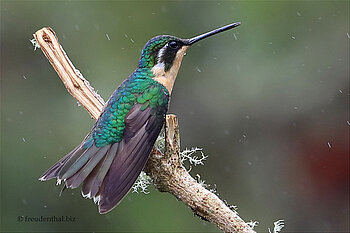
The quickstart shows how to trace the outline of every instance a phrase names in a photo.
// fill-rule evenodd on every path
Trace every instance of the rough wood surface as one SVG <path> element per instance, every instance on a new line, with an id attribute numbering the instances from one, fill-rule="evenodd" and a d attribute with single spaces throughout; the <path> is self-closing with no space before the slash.
<path id="1" fill-rule="evenodd" d="M 180 200 L 192 209 L 194 213 L 202 218 L 215 224 L 224 232 L 251 233 L 255 232 L 252 228 L 239 217 L 237 212 L 231 209 L 221 200 L 216 195 L 205 188 L 194 179 L 187 171 L 181 163 L 180 150 L 179 125 L 175 115 L 167 115 L 166 119 L 165 148 L 164 153 L 154 148 L 144 170 L 152 179 L 155 186 L 158 190 L 170 193 Z M 94 90 L 89 83 L 73 65 L 68 58 L 58 41 L 54 31 L 50 28 L 43 28 L 35 33 L 34 36 L 41 49 L 56 71 L 69 92 L 73 97 L 77 99 L 93 118 L 97 119 L 103 109 L 104 101 Z"/>
<path id="2" fill-rule="evenodd" d="M 101 112 L 105 103 L 103 99 L 98 95 L 90 85 L 88 81 L 83 77 L 79 70 L 75 68 L 71 61 L 69 59 L 62 47 L 59 43 L 54 31 L 50 28 L 44 28 L 37 31 L 34 35 L 34 37 L 40 46 L 40 48 L 50 62 L 53 67 L 58 74 L 64 84 L 66 88 L 72 96 L 80 102 L 80 103 L 88 112 L 93 118 L 97 119 Z"/>
<path id="3" fill-rule="evenodd" d="M 235 211 L 231 210 L 228 206 L 213 193 L 206 189 L 193 178 L 191 176 L 181 162 L 180 153 L 180 138 L 178 121 L 176 115 L 172 115 L 168 114 L 166 118 L 165 149 L 164 154 L 154 148 L 153 152 L 148 161 L 145 171 L 152 179 L 154 184 L 158 190 L 170 193 L 183 202 L 193 210 L 195 214 L 217 225 L 222 230 L 225 232 L 254 232 L 251 227 L 242 220 Z"/>

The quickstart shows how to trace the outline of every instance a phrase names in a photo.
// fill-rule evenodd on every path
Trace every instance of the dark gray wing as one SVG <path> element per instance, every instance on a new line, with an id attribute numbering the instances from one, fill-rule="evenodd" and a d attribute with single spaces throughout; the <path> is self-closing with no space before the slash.
<path id="1" fill-rule="evenodd" d="M 136 180 L 146 163 L 150 153 L 165 121 L 165 117 L 166 109 L 151 109 L 149 107 L 142 111 L 141 109 L 142 105 L 136 104 L 127 115 L 125 121 L 126 126 L 123 139 L 119 144 L 117 153 L 112 163 L 105 179 L 102 185 L 101 190 L 97 198 L 99 202 L 99 213 L 106 213 L 116 206 L 121 199 L 126 195 Z"/>

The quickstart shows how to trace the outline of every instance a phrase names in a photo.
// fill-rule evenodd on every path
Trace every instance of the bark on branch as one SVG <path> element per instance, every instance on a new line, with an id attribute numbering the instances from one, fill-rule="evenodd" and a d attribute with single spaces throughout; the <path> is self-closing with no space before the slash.
<path id="1" fill-rule="evenodd" d="M 166 119 L 165 148 L 164 153 L 154 148 L 144 170 L 152 179 L 155 186 L 158 190 L 170 193 L 183 202 L 193 210 L 195 214 L 217 225 L 223 232 L 251 233 L 255 232 L 252 228 L 239 217 L 237 212 L 232 210 L 221 200 L 216 195 L 205 188 L 194 179 L 190 175 L 181 163 L 180 152 L 180 146 L 179 127 L 176 115 L 167 115 Z M 104 101 L 94 90 L 89 83 L 73 65 L 59 43 L 54 31 L 50 28 L 44 28 L 35 32 L 34 36 L 41 49 L 56 71 L 69 92 L 75 99 L 77 99 L 93 118 L 97 119 L 103 109 Z"/>

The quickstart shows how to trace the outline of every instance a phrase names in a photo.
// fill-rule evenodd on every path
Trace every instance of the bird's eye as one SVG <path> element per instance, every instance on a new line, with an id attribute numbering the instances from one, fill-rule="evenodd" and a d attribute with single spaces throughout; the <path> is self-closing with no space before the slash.
<path id="1" fill-rule="evenodd" d="M 170 41 L 168 44 L 170 48 L 175 49 L 179 48 L 179 43 L 175 41 Z"/>

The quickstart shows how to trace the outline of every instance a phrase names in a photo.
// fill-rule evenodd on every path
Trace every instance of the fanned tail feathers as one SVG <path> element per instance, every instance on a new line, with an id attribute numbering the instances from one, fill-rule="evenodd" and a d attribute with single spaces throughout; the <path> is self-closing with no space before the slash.
<path id="1" fill-rule="evenodd" d="M 95 202 L 99 205 L 99 213 L 106 213 L 113 209 L 128 192 L 136 180 L 145 165 L 158 135 L 164 123 L 164 117 L 153 113 L 150 108 L 140 111 L 141 105 L 134 105 L 125 119 L 125 128 L 123 140 L 119 142 L 107 145 L 102 147 L 97 147 L 93 142 L 86 147 L 86 138 L 81 144 L 46 171 L 39 180 L 44 181 L 57 178 L 58 184 L 62 181 L 64 182 L 63 190 L 66 188 L 78 188 L 82 183 L 82 195 L 87 198 L 93 198 Z"/>
<path id="2" fill-rule="evenodd" d="M 94 145 L 84 150 L 84 142 L 68 154 L 55 164 L 42 175 L 38 180 L 44 181 L 56 178 L 59 185 L 63 179 L 64 183 L 64 188 L 76 188 L 83 183 L 82 193 L 84 197 L 91 198 L 97 195 L 100 190 L 101 185 L 107 173 L 116 154 L 116 148 L 118 148 L 118 143 L 99 148 Z"/>

